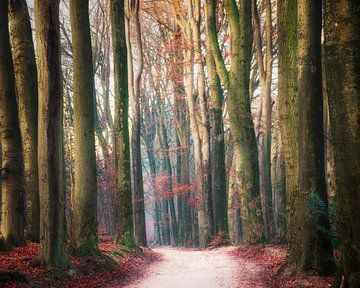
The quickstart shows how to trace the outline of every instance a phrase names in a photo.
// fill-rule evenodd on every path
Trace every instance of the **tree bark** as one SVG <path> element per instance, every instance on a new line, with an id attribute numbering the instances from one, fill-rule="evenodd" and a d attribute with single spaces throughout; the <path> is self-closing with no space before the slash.
<path id="1" fill-rule="evenodd" d="M 61 80 L 60 43 L 59 14 L 59 0 L 35 0 L 36 40 L 38 58 L 37 62 L 38 72 L 38 84 L 39 105 L 38 150 L 39 180 L 40 206 L 42 209 L 40 213 L 40 263 L 52 268 L 66 268 L 68 261 L 66 243 L 65 200 L 63 144 L 63 137 L 62 124 L 63 114 L 62 110 L 63 106 Z"/>
<path id="2" fill-rule="evenodd" d="M 342 242 L 342 254 L 345 278 L 350 288 L 359 287 L 360 279 L 360 177 L 360 144 L 359 140 L 360 120 L 360 100 L 359 96 L 360 78 L 360 52 L 359 48 L 360 36 L 359 32 L 360 20 L 360 1 L 343 0 L 339 1 L 329 0 L 324 0 L 324 14 L 325 18 L 324 35 L 326 77 L 330 111 L 330 120 L 332 127 L 331 140 L 334 146 L 334 156 L 336 184 L 337 189 L 336 194 L 339 210 L 341 227 L 340 234 Z"/>
<path id="3" fill-rule="evenodd" d="M 1 231 L 5 248 L 10 248 L 23 244 L 23 223 L 24 219 L 23 214 L 24 199 L 23 176 L 23 165 L 21 139 L 16 98 L 15 78 L 8 25 L 8 1 L 1 1 L 0 4 L 0 102 L 0 133 L 2 160 L 0 175 L 2 195 L 1 202 L 2 202 Z"/>
<path id="4" fill-rule="evenodd" d="M 24 170 L 25 208 L 25 226 L 27 231 L 26 238 L 32 241 L 39 242 L 39 219 L 40 215 L 38 177 L 37 148 L 37 132 L 38 102 L 37 79 L 37 73 L 35 56 L 30 19 L 27 5 L 25 0 L 18 0 L 16 1 L 9 1 L 9 13 L 11 42 L 13 50 L 13 57 L 17 90 L 20 127 L 22 142 Z"/>

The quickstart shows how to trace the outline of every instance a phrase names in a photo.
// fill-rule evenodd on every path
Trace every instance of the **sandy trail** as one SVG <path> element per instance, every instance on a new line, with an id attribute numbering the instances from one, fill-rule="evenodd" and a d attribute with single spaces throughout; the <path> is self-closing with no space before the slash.
<path id="1" fill-rule="evenodd" d="M 162 259 L 149 267 L 142 278 L 135 281 L 124 287 L 131 288 L 215 288 L 219 287 L 230 288 L 249 288 L 266 287 L 262 280 L 261 274 L 262 268 L 248 261 L 239 259 L 229 255 L 228 252 L 235 248 L 228 247 L 212 250 L 196 251 L 183 249 L 167 248 L 160 248 L 153 250 L 162 255 Z"/>

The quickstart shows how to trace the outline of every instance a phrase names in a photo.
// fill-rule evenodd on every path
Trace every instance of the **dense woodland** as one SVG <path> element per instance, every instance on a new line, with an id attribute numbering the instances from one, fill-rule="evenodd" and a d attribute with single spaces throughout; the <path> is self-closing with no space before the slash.
<path id="1" fill-rule="evenodd" d="M 360 287 L 360 0 L 92 0 L 0 0 L 0 56 L 1 218 L 0 251 L 27 244 L 26 240 L 40 243 L 39 264 L 52 268 L 66 269 L 71 254 L 83 256 L 99 253 L 99 237 L 106 235 L 116 242 L 131 248 L 160 245 L 205 248 L 213 244 L 268 243 L 287 243 L 288 257 L 284 268 L 299 272 L 313 270 L 322 275 L 336 274 L 334 287 Z M 341 260 L 335 262 L 333 250 L 341 251 Z"/>

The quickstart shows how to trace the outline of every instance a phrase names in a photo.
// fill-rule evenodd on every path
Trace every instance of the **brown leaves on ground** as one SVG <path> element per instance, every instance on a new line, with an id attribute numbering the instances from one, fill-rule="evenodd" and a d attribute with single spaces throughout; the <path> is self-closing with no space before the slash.
<path id="1" fill-rule="evenodd" d="M 264 280 L 269 288 L 323 288 L 332 286 L 333 277 L 326 277 L 317 275 L 315 272 L 311 272 L 293 275 L 290 273 L 280 273 L 280 269 L 284 266 L 287 254 L 287 248 L 285 245 L 269 246 L 258 244 L 254 245 L 241 245 L 236 250 L 229 252 L 233 256 L 250 261 L 265 268 L 263 276 Z"/>
<path id="2" fill-rule="evenodd" d="M 135 277 L 150 263 L 157 259 L 157 255 L 149 249 L 129 250 L 122 246 L 110 243 L 100 243 L 100 249 L 103 254 L 103 256 L 71 257 L 71 264 L 69 269 L 63 272 L 59 271 L 49 270 L 44 267 L 36 267 L 37 260 L 39 253 L 39 244 L 28 242 L 26 246 L 18 247 L 11 251 L 4 252 L 0 252 L 0 287 L 8 288 L 21 287 L 55 287 L 68 288 L 102 287 L 107 283 L 115 281 L 120 284 L 126 282 Z"/>

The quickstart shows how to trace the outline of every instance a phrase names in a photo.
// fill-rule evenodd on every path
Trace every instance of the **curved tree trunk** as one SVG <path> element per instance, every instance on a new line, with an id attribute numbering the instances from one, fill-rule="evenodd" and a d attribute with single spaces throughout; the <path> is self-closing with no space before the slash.
<path id="1" fill-rule="evenodd" d="M 1 203 L 2 201 L 1 232 L 6 249 L 15 246 L 19 246 L 23 241 L 23 203 L 24 199 L 23 176 L 23 166 L 21 140 L 16 97 L 15 79 L 10 42 L 8 24 L 8 1 L 1 1 L 0 4 L 0 96 L 0 134 L 2 158 L 0 175 L 2 194 Z"/>
<path id="2" fill-rule="evenodd" d="M 38 177 L 37 149 L 38 103 L 37 71 L 30 19 L 27 5 L 25 0 L 18 0 L 16 1 L 9 1 L 9 10 L 11 42 L 13 50 L 13 57 L 15 72 L 18 101 L 18 107 L 23 151 L 24 169 L 25 207 L 25 226 L 27 231 L 26 238 L 32 241 L 39 242 L 39 219 L 40 215 Z"/>

